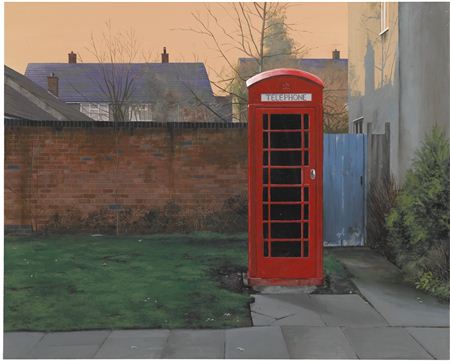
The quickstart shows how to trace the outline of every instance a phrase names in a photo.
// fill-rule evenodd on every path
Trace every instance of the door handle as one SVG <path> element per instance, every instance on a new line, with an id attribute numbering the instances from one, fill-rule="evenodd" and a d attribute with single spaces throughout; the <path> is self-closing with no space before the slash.
<path id="1" fill-rule="evenodd" d="M 314 169 L 310 169 L 310 178 L 311 180 L 315 180 L 316 176 L 316 170 Z"/>

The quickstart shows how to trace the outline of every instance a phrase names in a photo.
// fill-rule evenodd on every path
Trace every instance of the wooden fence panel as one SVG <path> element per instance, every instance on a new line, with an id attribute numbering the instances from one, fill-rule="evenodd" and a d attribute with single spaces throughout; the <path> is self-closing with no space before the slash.
<path id="1" fill-rule="evenodd" d="M 323 168 L 324 218 L 324 246 L 359 246 L 364 245 L 365 235 L 365 173 L 366 135 L 362 134 L 324 134 L 324 164 Z"/>

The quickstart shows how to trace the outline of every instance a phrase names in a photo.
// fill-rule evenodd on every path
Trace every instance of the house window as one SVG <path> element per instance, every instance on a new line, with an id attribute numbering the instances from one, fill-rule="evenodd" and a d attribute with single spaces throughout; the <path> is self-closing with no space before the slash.
<path id="1" fill-rule="evenodd" d="M 361 118 L 356 119 L 353 121 L 354 127 L 354 132 L 357 134 L 362 134 L 363 132 L 363 117 L 359 117 Z"/>
<path id="2" fill-rule="evenodd" d="M 389 29 L 389 25 L 388 9 L 389 3 L 387 2 L 381 2 L 380 5 L 380 31 L 379 35 L 382 35 L 386 33 Z"/>
<path id="3" fill-rule="evenodd" d="M 150 121 L 152 120 L 152 116 L 151 105 L 149 104 L 131 104 L 129 108 L 129 120 L 132 121 Z"/>
<path id="4" fill-rule="evenodd" d="M 105 103 L 80 103 L 80 111 L 96 121 L 108 121 L 110 120 L 109 115 L 109 104 Z"/>

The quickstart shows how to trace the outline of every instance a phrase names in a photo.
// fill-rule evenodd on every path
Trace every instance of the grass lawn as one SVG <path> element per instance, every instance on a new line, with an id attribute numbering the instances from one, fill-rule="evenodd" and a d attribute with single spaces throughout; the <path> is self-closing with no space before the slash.
<path id="1" fill-rule="evenodd" d="M 209 233 L 198 233 L 185 235 L 162 235 L 123 237 L 68 236 L 35 238 L 25 237 L 5 237 L 5 315 L 4 330 L 38 330 L 47 331 L 107 328 L 211 328 L 252 326 L 248 308 L 249 295 L 244 292 L 234 291 L 224 288 L 220 278 L 232 271 L 245 271 L 247 261 L 246 234 L 236 235 L 225 235 Z"/>

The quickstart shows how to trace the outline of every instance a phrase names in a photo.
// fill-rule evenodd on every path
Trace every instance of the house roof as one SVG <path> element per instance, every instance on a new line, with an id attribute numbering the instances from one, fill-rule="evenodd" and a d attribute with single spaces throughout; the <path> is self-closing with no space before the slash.
<path id="1" fill-rule="evenodd" d="M 246 86 L 249 87 L 256 83 L 273 77 L 282 76 L 292 76 L 305 79 L 317 84 L 323 88 L 324 85 L 322 80 L 316 76 L 310 73 L 303 71 L 295 69 L 283 68 L 278 69 L 270 70 L 258 74 L 252 77 L 246 81 Z"/>
<path id="2" fill-rule="evenodd" d="M 84 63 L 71 64 L 67 63 L 29 63 L 25 75 L 42 87 L 47 88 L 47 76 L 53 72 L 59 79 L 59 98 L 66 102 L 107 102 L 111 100 L 103 90 L 105 84 L 103 75 L 105 71 L 109 78 L 114 68 L 117 72 L 116 84 L 125 83 L 120 79 L 128 71 L 134 81 L 134 90 L 130 102 L 154 102 L 168 93 L 183 98 L 191 97 L 193 92 L 203 98 L 212 98 L 213 94 L 207 72 L 203 63 L 148 63 L 116 64 Z"/>
<path id="3" fill-rule="evenodd" d="M 299 69 L 309 70 L 316 69 L 322 69 L 330 65 L 341 68 L 346 69 L 348 64 L 348 59 L 341 58 L 337 59 L 325 58 L 304 58 L 297 61 Z M 239 64 L 251 64 L 257 61 L 253 58 L 239 58 Z"/>
<path id="4" fill-rule="evenodd" d="M 310 69 L 321 69 L 331 65 L 335 67 L 345 68 L 346 70 L 348 63 L 348 59 L 338 58 L 340 59 L 320 58 L 305 58 L 298 60 L 298 62 L 299 68 Z"/>
<path id="5" fill-rule="evenodd" d="M 91 120 L 88 116 L 59 100 L 45 89 L 42 88 L 23 75 L 5 65 L 4 68 L 4 84 L 5 104 L 4 113 L 6 117 L 33 120 L 69 120 L 73 121 L 84 120 Z"/>

